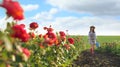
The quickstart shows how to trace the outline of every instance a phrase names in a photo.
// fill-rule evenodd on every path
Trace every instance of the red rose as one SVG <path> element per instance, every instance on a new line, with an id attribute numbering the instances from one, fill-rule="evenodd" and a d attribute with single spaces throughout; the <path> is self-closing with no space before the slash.
<path id="1" fill-rule="evenodd" d="M 56 35 L 55 34 L 51 32 L 52 33 L 49 33 L 45 34 L 49 37 L 47 38 L 48 40 L 47 41 L 50 46 L 56 42 Z"/>
<path id="2" fill-rule="evenodd" d="M 3 43 L 2 39 L 1 41 L 0 39 L 0 45 L 4 44 Z"/>
<path id="3" fill-rule="evenodd" d="M 48 39 L 48 35 L 44 35 L 43 37 L 44 39 Z"/>
<path id="4" fill-rule="evenodd" d="M 61 40 L 64 41 L 66 40 L 66 34 L 62 31 L 59 32 Z"/>
<path id="5" fill-rule="evenodd" d="M 68 38 L 68 40 L 70 44 L 74 44 L 74 39 L 72 38 Z"/>
<path id="6" fill-rule="evenodd" d="M 53 30 L 53 28 L 48 28 L 47 30 L 48 32 L 52 32 Z"/>
<path id="7" fill-rule="evenodd" d="M 64 44 L 64 46 L 68 51 L 70 48 L 71 47 L 67 44 Z"/>
<path id="8" fill-rule="evenodd" d="M 15 19 L 13 20 L 20 20 L 24 19 L 24 17 L 23 12 L 24 12 L 19 3 L 15 1 L 9 0 L 3 0 L 2 4 L 0 4 L 1 7 L 5 8 L 7 12 L 5 13 L 9 16 L 11 16 Z"/>
<path id="9" fill-rule="evenodd" d="M 59 32 L 60 36 L 66 36 L 66 34 L 62 31 Z"/>
<path id="10" fill-rule="evenodd" d="M 51 25 L 49 28 L 45 27 L 44 26 L 44 30 L 48 30 L 46 31 L 50 33 L 51 31 L 52 33 L 54 29 L 52 27 L 51 29 Z"/>
<path id="11" fill-rule="evenodd" d="M 57 38 L 55 34 L 53 32 L 53 28 L 50 27 L 52 26 L 48 27 L 50 28 L 44 27 L 44 30 L 47 30 L 47 33 L 43 36 L 45 40 L 45 41 L 48 45 L 49 46 L 53 46 L 51 45 L 55 44 Z"/>
<path id="12" fill-rule="evenodd" d="M 38 28 L 38 24 L 36 22 L 32 22 L 30 25 L 31 30 L 32 29 L 34 29 Z"/>
<path id="13" fill-rule="evenodd" d="M 41 44 L 39 44 L 40 48 L 44 48 L 45 47 Z"/>
<path id="14" fill-rule="evenodd" d="M 26 26 L 23 24 L 19 25 L 15 25 L 12 27 L 13 33 L 12 31 L 12 36 L 15 38 L 19 38 L 20 39 L 24 42 L 28 41 L 29 39 L 29 35 L 24 28 Z"/>
<path id="15" fill-rule="evenodd" d="M 10 64 L 6 64 L 6 67 L 11 67 Z"/>
<path id="16" fill-rule="evenodd" d="M 35 36 L 34 32 L 30 32 L 29 34 L 31 38 L 35 38 Z"/>
<path id="17" fill-rule="evenodd" d="M 31 54 L 30 51 L 26 48 L 22 48 L 22 52 L 29 58 Z"/>
<path id="18" fill-rule="evenodd" d="M 47 30 L 49 28 L 45 27 L 44 26 L 44 30 Z"/>
<path id="19" fill-rule="evenodd" d="M 42 34 L 39 34 L 40 39 L 42 36 Z"/>

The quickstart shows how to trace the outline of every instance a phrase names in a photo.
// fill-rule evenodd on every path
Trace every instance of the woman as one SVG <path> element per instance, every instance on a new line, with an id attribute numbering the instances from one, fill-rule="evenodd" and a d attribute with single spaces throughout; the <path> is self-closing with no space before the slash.
<path id="1" fill-rule="evenodd" d="M 91 46 L 90 50 L 91 54 L 94 54 L 94 48 L 96 43 L 96 39 L 95 28 L 94 26 L 90 26 L 89 37 L 89 42 Z"/>

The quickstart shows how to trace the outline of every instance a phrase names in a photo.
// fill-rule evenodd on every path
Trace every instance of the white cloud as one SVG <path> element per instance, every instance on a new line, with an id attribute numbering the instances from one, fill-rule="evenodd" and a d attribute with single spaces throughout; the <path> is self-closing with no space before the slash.
<path id="1" fill-rule="evenodd" d="M 58 11 L 58 9 L 54 8 L 52 8 L 49 12 L 51 15 L 56 14 Z"/>
<path id="2" fill-rule="evenodd" d="M 39 28 L 37 29 L 39 33 L 43 33 L 43 35 L 46 31 L 43 30 L 44 25 L 45 26 L 49 27 L 49 25 L 52 25 L 53 29 L 54 27 L 55 32 L 58 31 L 56 32 L 63 30 L 61 31 L 69 30 L 68 33 L 74 35 L 87 35 L 89 31 L 89 26 L 94 25 L 96 27 L 96 31 L 97 35 L 120 35 L 120 30 L 119 32 L 120 26 L 120 20 L 113 18 L 104 18 L 100 17 L 102 18 L 98 17 L 83 17 L 79 18 L 77 17 L 70 16 L 66 17 L 58 17 L 54 18 L 51 22 L 43 20 L 42 22 L 38 22 L 40 21 L 42 20 L 40 19 L 35 20 L 36 23 L 37 21 L 39 25 Z M 33 18 L 31 17 L 29 18 L 27 18 L 17 23 L 20 23 L 18 24 L 24 23 L 26 25 L 26 29 L 30 28 L 29 27 L 29 25 L 32 21 L 33 23 Z M 11 18 L 6 21 L 5 18 L 5 17 L 1 18 L 0 17 L 1 22 L 0 20 L 0 27 L 1 25 L 0 29 L 3 28 L 5 28 L 5 26 L 7 22 L 7 21 L 11 21 L 12 18 Z"/>
<path id="3" fill-rule="evenodd" d="M 35 10 L 39 8 L 39 5 L 37 4 L 30 4 L 26 5 L 22 5 L 22 7 L 24 10 L 25 11 L 30 11 Z"/>
<path id="4" fill-rule="evenodd" d="M 102 17 L 94 16 L 90 17 L 92 16 L 88 17 L 86 16 L 78 18 L 80 17 L 77 17 L 70 16 L 62 17 L 54 17 L 54 14 L 58 13 L 58 9 L 57 8 L 53 8 L 48 11 L 44 11 L 35 15 L 33 18 L 35 20 L 41 23 L 39 23 L 39 24 L 41 28 L 40 27 L 39 31 L 44 32 L 40 30 L 44 29 L 41 27 L 46 26 L 52 25 L 52 26 L 55 30 L 56 31 L 65 30 L 63 31 L 68 30 L 69 30 L 70 35 L 71 34 L 78 35 L 87 35 L 89 31 L 89 26 L 94 25 L 96 26 L 96 33 L 99 35 L 120 35 L 119 28 L 120 30 L 120 20 L 116 19 L 112 17 Z"/>
<path id="5" fill-rule="evenodd" d="M 27 18 L 19 22 L 20 24 L 23 23 L 27 26 L 26 28 L 28 29 L 29 28 L 29 24 L 34 21 L 37 22 L 38 22 L 39 26 L 38 30 L 40 34 L 41 33 L 44 33 L 47 32 L 43 30 L 43 27 L 46 26 L 52 25 L 52 27 L 53 27 L 55 31 L 58 31 L 63 30 L 61 31 L 69 30 L 69 34 L 80 35 L 87 35 L 89 31 L 89 26 L 94 25 L 96 26 L 96 31 L 97 35 L 120 35 L 120 30 L 119 32 L 120 26 L 120 20 L 118 19 L 113 18 L 109 17 L 96 17 L 98 16 L 90 17 L 79 17 L 81 18 L 77 17 L 70 16 L 62 17 L 54 17 L 54 13 L 55 15 L 58 11 L 58 9 L 54 8 L 53 8 L 48 11 L 39 13 L 38 16 L 36 14 L 34 18 L 32 17 Z M 0 27 L 1 25 L 0 29 L 3 28 L 7 27 L 6 26 L 6 24 L 8 21 L 12 21 L 11 18 L 6 21 L 5 18 L 7 17 L 0 17 Z"/>
<path id="6" fill-rule="evenodd" d="M 64 30 L 69 30 L 69 34 L 76 35 L 87 35 L 89 31 L 89 26 L 93 25 L 96 26 L 96 31 L 97 35 L 120 35 L 120 30 L 119 32 L 120 26 L 120 22 L 119 24 L 120 20 L 119 20 L 112 18 L 107 19 L 109 18 L 92 17 L 83 17 L 81 18 L 69 16 L 70 17 L 61 17 L 53 18 L 55 19 L 51 22 L 46 22 L 45 20 L 44 24 L 45 26 L 49 25 L 53 25 L 52 26 L 55 30 L 56 31 L 60 31 L 61 30 L 66 31 Z"/>
<path id="7" fill-rule="evenodd" d="M 53 19 L 53 15 L 57 13 L 58 11 L 58 9 L 56 8 L 52 8 L 48 11 L 44 11 L 39 13 L 34 16 L 34 19 L 40 20 L 38 19 L 45 20 L 52 20 Z"/>
<path id="8" fill-rule="evenodd" d="M 58 7 L 62 9 L 64 9 L 70 11 L 74 11 L 82 13 L 89 13 L 95 15 L 102 15 L 106 16 L 104 15 L 115 16 L 119 16 L 120 14 L 120 0 L 47 0 L 47 3 L 51 4 L 53 6 Z"/>
<path id="9" fill-rule="evenodd" d="M 55 31 L 59 31 L 61 30 L 63 31 L 68 30 L 69 34 L 80 35 L 87 35 L 89 31 L 89 26 L 94 25 L 96 26 L 96 31 L 97 35 L 120 35 L 120 30 L 119 32 L 120 26 L 120 20 L 118 19 L 117 19 L 110 17 L 100 17 L 96 16 L 92 17 L 94 16 L 86 17 L 88 16 L 80 17 L 81 18 L 77 17 L 70 16 L 62 17 L 55 17 L 54 15 L 58 13 L 58 8 L 52 8 L 48 11 L 43 11 L 37 14 L 33 17 L 29 17 L 28 19 L 28 17 L 25 19 L 19 22 L 20 24 L 23 23 L 27 26 L 27 30 L 29 28 L 29 24 L 34 21 L 39 23 L 39 27 L 38 29 L 39 33 L 43 33 L 47 32 L 43 30 L 43 27 L 46 26 L 52 25 L 52 27 L 53 27 Z M 71 10 L 73 8 L 74 11 L 79 11 L 87 12 L 95 14 L 97 15 L 97 13 L 92 13 L 94 12 L 96 12 L 97 12 L 97 7 L 98 7 L 96 3 L 96 9 L 94 9 L 95 7 L 94 3 L 93 4 L 94 6 L 93 9 L 91 9 L 92 7 L 89 8 L 90 9 L 94 11 L 93 12 L 91 11 L 88 10 L 88 8 L 86 8 L 85 8 L 86 10 L 81 10 L 80 8 L 77 10 L 78 9 L 75 9 L 79 7 L 79 4 L 75 8 L 75 4 L 76 6 L 78 2 L 79 3 L 79 1 L 84 2 L 86 3 L 81 3 L 81 5 L 85 5 L 87 6 L 86 2 L 88 2 L 89 5 L 89 1 L 85 0 L 84 1 L 82 0 L 74 0 L 74 3 L 73 0 L 69 0 L 69 2 L 70 3 L 65 2 L 68 1 L 68 0 L 65 1 L 65 0 L 54 1 L 56 0 L 50 0 L 48 1 L 52 1 L 53 5 L 58 6 L 63 9 Z M 1 18 L 0 16 L 0 23 L 1 27 L 0 28 L 4 28 L 5 27 L 4 25 L 8 22 L 4 20 L 5 18 L 6 17 Z M 105 9 L 99 9 L 105 11 L 107 10 L 107 8 Z M 95 1 L 93 0 L 93 3 Z M 107 0 L 105 0 L 106 3 Z M 100 14 L 100 12 L 98 12 L 98 13 Z M 10 20 L 11 19 L 7 20 L 10 21 Z M 70 4 L 72 3 L 73 5 Z M 119 6 L 118 4 L 117 6 Z M 101 11 L 101 15 L 102 13 Z M 110 13 L 109 15 L 111 15 Z"/>

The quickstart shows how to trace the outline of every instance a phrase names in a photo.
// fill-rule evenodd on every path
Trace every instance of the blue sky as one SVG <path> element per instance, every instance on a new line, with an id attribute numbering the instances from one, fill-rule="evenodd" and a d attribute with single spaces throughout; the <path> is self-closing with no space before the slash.
<path id="1" fill-rule="evenodd" d="M 44 33 L 43 27 L 46 26 L 52 25 L 52 28 L 53 26 L 55 32 L 59 31 L 63 30 L 61 31 L 69 30 L 68 32 L 69 34 L 78 35 L 87 35 L 89 31 L 89 26 L 94 25 L 96 27 L 96 31 L 95 29 L 97 35 L 120 35 L 120 4 L 119 6 L 120 2 L 119 0 L 16 0 L 20 3 L 24 10 L 25 19 L 19 22 L 19 23 L 23 23 L 26 24 L 27 29 L 29 25 L 32 22 L 38 22 L 39 26 L 39 29 L 36 29 L 40 32 L 38 33 Z M 3 20 L 5 19 L 5 10 L 2 8 L 0 8 L 0 25 L 4 25 L 0 27 L 1 28 L 5 28 L 5 26 L 4 26 L 6 22 L 12 20 L 10 19 L 6 20 L 8 21 Z"/>

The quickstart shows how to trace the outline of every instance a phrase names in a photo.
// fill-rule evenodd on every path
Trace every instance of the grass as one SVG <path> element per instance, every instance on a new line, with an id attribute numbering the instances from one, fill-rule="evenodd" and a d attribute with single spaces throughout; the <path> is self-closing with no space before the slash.
<path id="1" fill-rule="evenodd" d="M 120 36 L 98 36 L 97 38 L 100 43 L 109 42 L 111 42 L 116 40 L 120 40 Z"/>
<path id="2" fill-rule="evenodd" d="M 119 41 L 120 43 L 120 36 L 97 36 L 97 41 L 101 44 L 99 45 L 103 45 L 105 43 L 118 42 Z M 90 48 L 89 41 L 88 40 L 88 36 L 80 36 L 76 35 L 78 36 L 71 36 L 71 37 L 79 39 L 78 40 L 78 41 L 74 43 L 77 44 L 81 45 L 82 48 L 85 48 L 83 49 L 82 50 Z M 82 43 L 81 44 L 81 42 L 82 42 Z"/>
<path id="3" fill-rule="evenodd" d="M 99 49 L 100 53 L 103 49 L 103 51 L 107 51 L 114 53 L 112 52 L 116 52 L 114 54 L 117 52 L 117 54 L 120 54 L 119 50 L 120 52 L 120 36 L 97 36 L 97 40 L 100 44 L 101 45 L 101 49 Z M 88 40 L 88 36 L 82 36 L 81 38 L 83 39 L 81 39 L 84 44 L 86 49 L 87 49 L 91 48 L 90 47 Z M 82 49 L 82 51 L 85 50 L 85 49 Z M 98 50 L 97 47 L 96 49 Z M 77 37 L 76 35 L 75 37 Z M 76 42 L 76 44 L 77 44 L 77 43 Z M 81 45 L 82 45 L 82 44 L 81 43 Z M 109 49 L 110 50 L 108 50 L 108 49 Z"/>
<path id="4" fill-rule="evenodd" d="M 110 42 L 120 41 L 120 36 L 97 36 L 97 40 L 102 46 L 103 43 Z M 88 49 L 89 45 L 88 36 L 82 36 L 82 38 L 84 42 L 87 46 L 86 46 Z M 75 37 L 77 37 L 76 35 Z"/>

